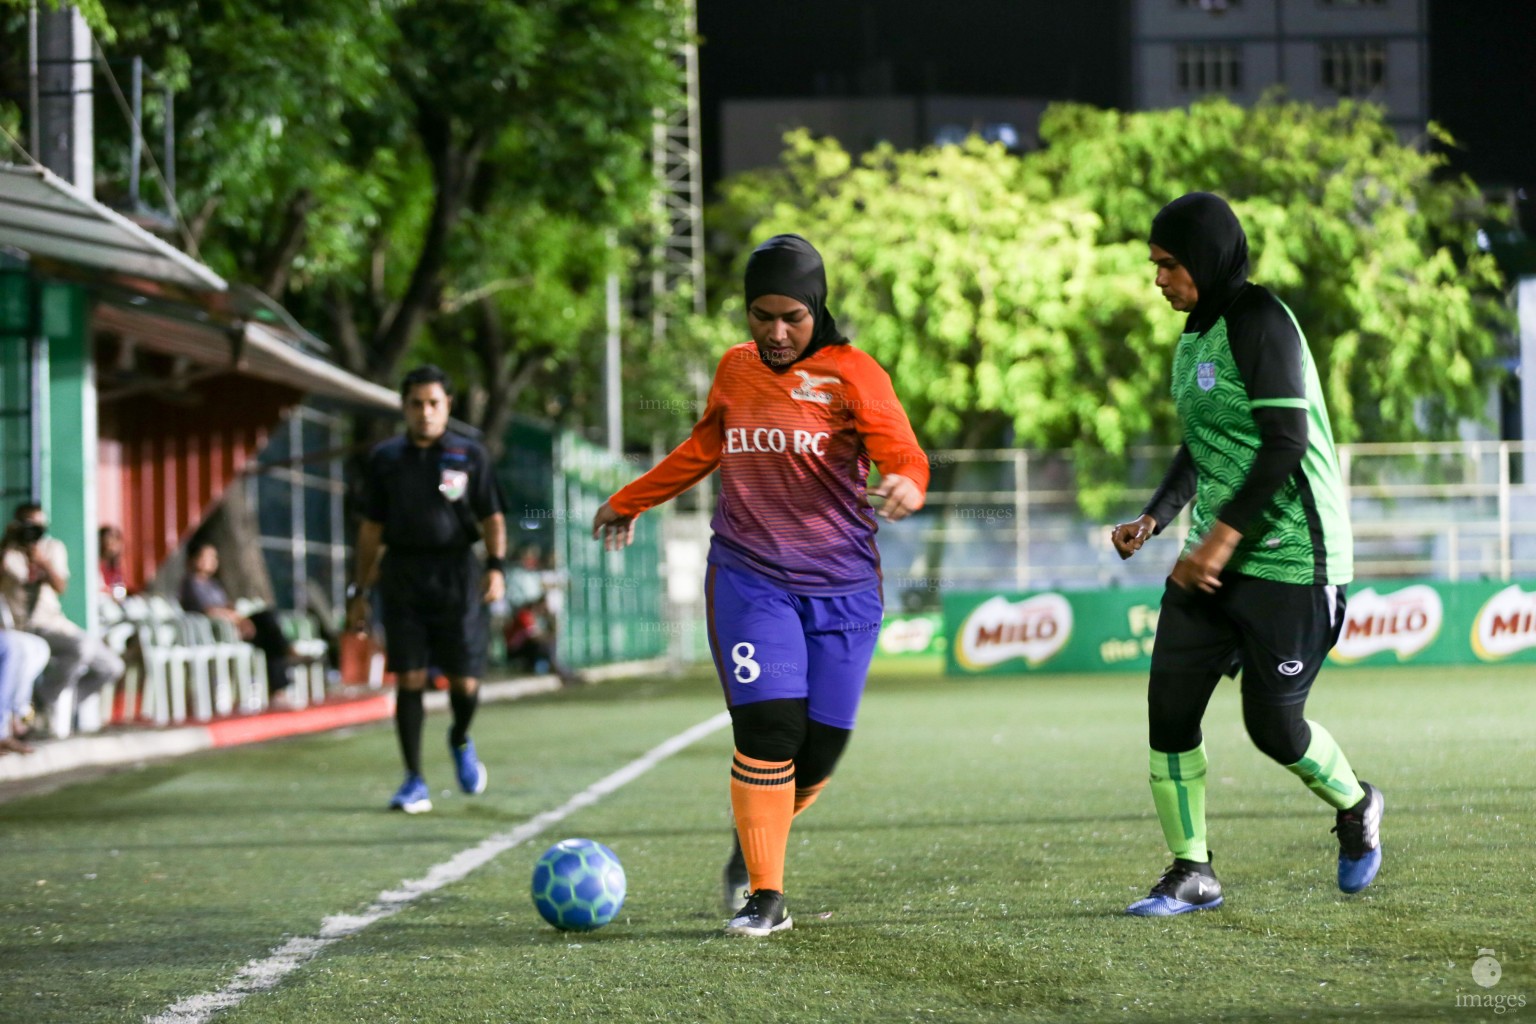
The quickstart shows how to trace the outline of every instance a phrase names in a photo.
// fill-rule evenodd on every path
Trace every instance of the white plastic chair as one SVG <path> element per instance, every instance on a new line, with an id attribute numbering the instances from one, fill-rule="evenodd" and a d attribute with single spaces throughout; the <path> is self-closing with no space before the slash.
<path id="1" fill-rule="evenodd" d="M 146 618 L 136 625 L 143 666 L 141 715 L 158 725 L 177 724 L 185 721 L 187 716 L 186 688 L 190 660 L 185 650 L 178 645 L 177 623 Z"/>
<path id="2" fill-rule="evenodd" d="M 326 657 L 328 646 L 325 640 L 318 636 L 313 622 L 308 616 L 300 613 L 281 613 L 280 618 L 284 633 L 295 656 L 294 662 L 289 668 L 291 701 L 294 707 L 305 707 L 311 702 L 322 703 L 326 696 Z"/>
<path id="3" fill-rule="evenodd" d="M 181 656 L 185 658 L 189 671 L 193 718 L 198 721 L 208 721 L 214 717 L 216 696 L 214 677 L 217 659 L 211 630 L 203 630 L 198 622 L 207 623 L 207 617 L 181 611 L 174 620 L 176 643 L 181 649 Z M 224 701 L 232 709 L 233 699 L 226 675 Z"/>
<path id="4" fill-rule="evenodd" d="M 245 713 L 259 712 L 266 707 L 266 690 L 264 654 L 242 639 L 235 624 L 225 619 L 209 617 L 216 655 L 223 664 L 225 671 L 232 673 L 235 692 L 238 697 L 239 710 Z"/>
<path id="5" fill-rule="evenodd" d="M 206 664 L 211 686 L 212 711 L 219 715 L 230 715 L 235 709 L 236 695 L 231 654 L 216 635 L 212 619 L 204 615 L 190 612 L 184 614 L 182 621 L 184 636 L 191 655 L 198 664 Z"/>

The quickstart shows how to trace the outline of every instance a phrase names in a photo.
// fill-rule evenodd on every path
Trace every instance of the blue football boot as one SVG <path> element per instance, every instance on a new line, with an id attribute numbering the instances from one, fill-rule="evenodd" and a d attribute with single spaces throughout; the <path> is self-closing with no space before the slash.
<path id="1" fill-rule="evenodd" d="M 1337 811 L 1335 827 L 1331 831 L 1337 834 L 1340 848 L 1338 859 L 1338 886 L 1344 893 L 1356 893 L 1367 887 L 1377 875 L 1381 864 L 1380 825 L 1384 808 L 1384 799 L 1380 790 L 1362 780 L 1361 784 L 1366 796 L 1350 809 Z"/>
<path id="2" fill-rule="evenodd" d="M 390 802 L 390 808 L 412 814 L 427 812 L 432 809 L 429 789 L 422 775 L 408 772 L 404 781 Z"/>
<path id="3" fill-rule="evenodd" d="M 477 756 L 474 741 L 468 738 L 462 746 L 453 746 L 450 733 L 449 745 L 455 762 L 457 778 L 461 789 L 465 794 L 474 795 L 484 793 L 488 784 L 488 771 Z"/>
<path id="4" fill-rule="evenodd" d="M 1125 913 L 1136 916 L 1170 916 L 1198 910 L 1216 909 L 1223 901 L 1221 885 L 1210 864 L 1176 858 L 1152 888 L 1148 896 L 1133 903 L 1127 909 Z"/>

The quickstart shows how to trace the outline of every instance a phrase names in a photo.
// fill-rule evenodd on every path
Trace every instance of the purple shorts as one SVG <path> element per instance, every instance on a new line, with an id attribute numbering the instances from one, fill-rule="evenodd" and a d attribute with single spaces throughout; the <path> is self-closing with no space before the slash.
<path id="1" fill-rule="evenodd" d="M 883 618 L 883 598 L 878 585 L 854 594 L 822 597 L 794 594 L 753 573 L 710 564 L 705 582 L 709 641 L 728 707 L 774 699 L 806 699 L 810 720 L 842 729 L 852 729 Z"/>

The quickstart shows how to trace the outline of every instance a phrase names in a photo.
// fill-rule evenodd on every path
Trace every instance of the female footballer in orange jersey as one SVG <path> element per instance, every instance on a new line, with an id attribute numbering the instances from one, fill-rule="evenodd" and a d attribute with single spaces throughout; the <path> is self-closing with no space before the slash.
<path id="1" fill-rule="evenodd" d="M 780 234 L 753 250 L 744 273 L 747 316 L 753 340 L 727 350 L 717 369 L 704 413 L 688 438 L 652 470 L 614 494 L 595 515 L 594 535 L 615 551 L 631 542 L 634 517 L 690 488 L 718 467 L 721 479 L 706 580 L 709 640 L 732 719 L 735 748 L 729 786 L 747 898 L 726 926 L 727 934 L 764 936 L 793 926 L 784 901 L 784 867 L 791 820 L 821 793 L 851 734 L 883 613 L 876 516 L 868 497 L 882 498 L 879 515 L 894 522 L 923 507 L 929 466 L 884 369 L 842 337 L 826 304 L 826 278 L 821 256 L 804 238 Z M 880 485 L 866 490 L 871 461 L 881 471 Z"/>

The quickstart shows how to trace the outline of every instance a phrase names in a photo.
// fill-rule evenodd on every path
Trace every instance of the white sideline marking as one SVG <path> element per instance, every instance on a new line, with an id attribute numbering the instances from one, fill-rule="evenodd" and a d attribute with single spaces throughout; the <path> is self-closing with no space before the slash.
<path id="1" fill-rule="evenodd" d="M 380 893 L 373 903 L 359 914 L 325 917 L 316 936 L 291 939 L 276 948 L 263 960 L 248 962 L 223 989 L 182 999 L 157 1015 L 144 1017 L 147 1024 L 205 1024 L 217 1012 L 237 1005 L 250 995 L 273 987 L 331 945 L 397 913 L 418 898 L 460 880 L 501 853 L 514 848 L 577 811 L 586 808 L 647 772 L 662 761 L 729 723 L 729 712 L 722 712 L 673 737 L 569 799 L 565 804 L 536 816 L 509 831 L 492 836 L 431 868 L 423 878 L 404 882 L 399 888 Z"/>

